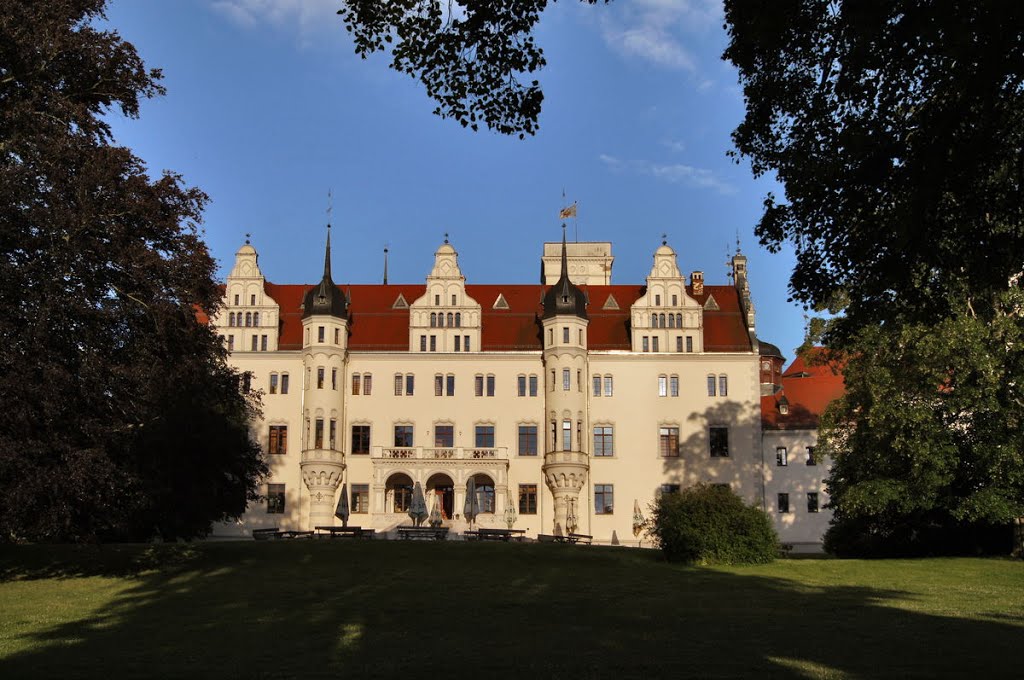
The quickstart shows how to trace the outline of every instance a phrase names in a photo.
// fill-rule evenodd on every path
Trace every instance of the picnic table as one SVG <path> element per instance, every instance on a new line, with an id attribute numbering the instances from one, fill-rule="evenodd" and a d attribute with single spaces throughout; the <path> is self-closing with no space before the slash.
<path id="1" fill-rule="evenodd" d="M 270 527 L 272 528 L 253 529 L 252 534 L 254 540 L 265 540 L 281 538 L 281 533 L 278 527 Z"/>
<path id="2" fill-rule="evenodd" d="M 475 531 L 467 531 L 463 534 L 466 540 L 495 541 L 501 541 L 508 542 L 514 538 L 517 540 L 521 540 L 523 534 L 525 534 L 525 530 L 519 529 L 483 528 Z"/>
<path id="3" fill-rule="evenodd" d="M 568 537 L 568 543 L 573 544 L 581 543 L 585 545 L 591 545 L 593 536 L 589 535 L 574 533 L 570 533 Z"/>
<path id="4" fill-rule="evenodd" d="M 449 529 L 446 527 L 414 526 L 403 525 L 396 528 L 400 539 L 407 540 L 446 540 Z"/>
<path id="5" fill-rule="evenodd" d="M 296 539 L 300 538 L 311 539 L 314 533 L 313 531 L 287 530 L 285 531 L 278 532 L 278 537 L 288 539 Z"/>
<path id="6" fill-rule="evenodd" d="M 372 539 L 375 534 L 375 529 L 364 529 L 358 526 L 345 526 L 323 525 L 314 527 L 319 535 L 329 534 L 331 538 L 339 537 L 344 538 L 355 538 Z"/>
<path id="7" fill-rule="evenodd" d="M 568 535 L 554 535 L 538 534 L 537 538 L 538 542 L 544 542 L 561 543 L 574 545 L 578 543 L 588 545 L 592 544 L 592 536 L 583 534 L 571 533 Z"/>

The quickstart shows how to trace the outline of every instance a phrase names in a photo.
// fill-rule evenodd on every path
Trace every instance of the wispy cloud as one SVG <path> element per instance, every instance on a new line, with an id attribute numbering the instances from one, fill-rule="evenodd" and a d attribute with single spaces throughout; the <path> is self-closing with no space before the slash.
<path id="1" fill-rule="evenodd" d="M 718 177 L 713 171 L 679 163 L 660 163 L 644 160 L 624 160 L 605 154 L 600 154 L 599 159 L 610 170 L 614 172 L 624 172 L 649 176 L 659 180 L 701 189 L 709 189 L 723 195 L 735 194 L 737 190 L 732 185 Z"/>
<path id="2" fill-rule="evenodd" d="M 633 0 L 601 15 L 601 29 L 604 40 L 613 49 L 628 57 L 640 58 L 666 68 L 696 73 L 699 69 L 695 58 L 685 46 L 682 33 L 702 31 L 721 23 L 722 7 L 720 0 Z"/>
<path id="3" fill-rule="evenodd" d="M 266 24 L 279 29 L 293 31 L 304 41 L 308 40 L 312 34 L 325 28 L 340 28 L 340 19 L 335 15 L 340 6 L 339 0 L 216 0 L 211 3 L 211 7 L 234 23 L 244 28 L 251 28 L 260 24 Z"/>

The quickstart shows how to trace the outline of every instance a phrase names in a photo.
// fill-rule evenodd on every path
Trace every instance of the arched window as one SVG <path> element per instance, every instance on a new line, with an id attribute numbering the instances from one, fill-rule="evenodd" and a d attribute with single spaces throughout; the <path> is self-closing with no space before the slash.
<path id="1" fill-rule="evenodd" d="M 673 314 L 669 314 L 668 317 L 668 327 L 671 328 L 675 328 L 676 324 L 675 323 L 675 315 Z"/>
<path id="2" fill-rule="evenodd" d="M 680 314 L 676 314 L 676 326 L 679 328 L 683 328 L 682 315 L 680 312 Z"/>
<path id="3" fill-rule="evenodd" d="M 455 327 L 461 327 L 461 313 L 457 312 L 456 312 L 454 317 L 455 323 Z"/>
<path id="4" fill-rule="evenodd" d="M 664 328 L 665 326 L 666 328 L 666 320 L 665 315 L 666 314 L 662 313 L 659 315 L 660 319 L 660 327 Z"/>
<path id="5" fill-rule="evenodd" d="M 486 474 L 479 473 L 473 476 L 476 486 L 476 495 L 479 511 L 481 513 L 494 513 L 495 509 L 495 492 L 493 480 Z"/>
<path id="6" fill-rule="evenodd" d="M 246 312 L 245 317 L 245 327 L 250 327 L 251 325 L 251 316 L 252 316 L 250 312 Z"/>
<path id="7" fill-rule="evenodd" d="M 444 313 L 442 312 L 443 313 L 438 313 L 438 327 L 444 327 Z"/>
<path id="8" fill-rule="evenodd" d="M 437 323 L 437 314 L 433 311 L 430 316 L 430 327 L 436 327 Z"/>
<path id="9" fill-rule="evenodd" d="M 260 313 L 257 312 L 253 313 L 253 326 L 258 328 L 259 324 L 259 314 Z"/>
<path id="10" fill-rule="evenodd" d="M 387 509 L 395 513 L 403 513 L 408 511 L 411 503 L 413 483 L 407 474 L 397 473 L 388 478 L 385 488 Z"/>
<path id="11" fill-rule="evenodd" d="M 453 326 L 454 314 L 448 311 L 447 316 L 447 324 L 450 328 L 451 327 Z"/>
<path id="12" fill-rule="evenodd" d="M 652 328 L 658 328 L 658 313 L 657 315 L 656 313 L 651 315 L 651 324 Z"/>
<path id="13" fill-rule="evenodd" d="M 233 312 L 229 313 L 229 326 L 233 327 L 234 325 L 235 327 L 235 314 L 236 313 Z"/>

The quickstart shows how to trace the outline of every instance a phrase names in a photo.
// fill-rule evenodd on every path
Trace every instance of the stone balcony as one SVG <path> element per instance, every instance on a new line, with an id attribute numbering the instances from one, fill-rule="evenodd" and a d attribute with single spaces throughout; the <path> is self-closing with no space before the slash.
<path id="1" fill-rule="evenodd" d="M 385 447 L 375 446 L 373 450 L 373 457 L 377 459 L 396 460 L 414 459 L 419 460 L 508 460 L 508 447 L 495 447 L 491 448 L 475 447 Z"/>

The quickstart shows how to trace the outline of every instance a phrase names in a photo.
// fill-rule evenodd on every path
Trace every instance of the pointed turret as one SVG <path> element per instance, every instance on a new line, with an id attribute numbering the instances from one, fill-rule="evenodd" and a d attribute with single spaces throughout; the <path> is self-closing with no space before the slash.
<path id="1" fill-rule="evenodd" d="M 331 260 L 330 225 L 328 225 L 323 278 L 320 283 L 310 288 L 304 296 L 302 319 L 317 315 L 325 315 L 347 320 L 347 302 L 344 295 L 333 282 L 331 275 Z"/>
<path id="2" fill-rule="evenodd" d="M 560 278 L 546 293 L 543 300 L 544 312 L 542 319 L 547 319 L 560 315 L 573 315 L 583 319 L 588 319 L 586 308 L 587 301 L 585 295 L 581 289 L 570 281 L 568 270 L 566 234 L 565 236 L 565 226 L 563 223 L 563 236 L 561 256 L 561 271 Z"/>

